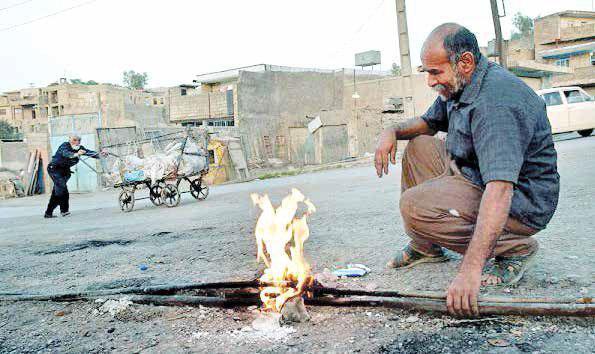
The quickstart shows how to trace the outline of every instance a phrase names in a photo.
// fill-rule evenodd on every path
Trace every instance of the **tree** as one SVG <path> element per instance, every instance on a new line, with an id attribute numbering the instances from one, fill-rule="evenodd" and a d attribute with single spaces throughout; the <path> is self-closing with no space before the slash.
<path id="1" fill-rule="evenodd" d="M 72 84 L 90 85 L 98 85 L 98 83 L 93 80 L 85 81 L 84 81 L 80 79 L 72 79 L 70 80 Z"/>
<path id="2" fill-rule="evenodd" d="M 401 69 L 399 65 L 393 62 L 392 65 L 391 70 L 391 74 L 394 76 L 400 76 L 401 74 Z"/>
<path id="3" fill-rule="evenodd" d="M 10 138 L 17 132 L 16 128 L 14 127 L 8 122 L 4 120 L 0 120 L 0 139 L 5 138 L 5 139 Z"/>
<path id="4" fill-rule="evenodd" d="M 512 21 L 514 28 L 512 32 L 511 39 L 517 39 L 526 36 L 532 36 L 534 31 L 534 22 L 532 18 L 526 16 L 519 12 L 517 12 L 514 17 Z"/>
<path id="5" fill-rule="evenodd" d="M 148 82 L 148 75 L 146 72 L 142 73 L 138 73 L 133 70 L 123 72 L 123 82 L 126 87 L 133 89 L 143 89 Z"/>

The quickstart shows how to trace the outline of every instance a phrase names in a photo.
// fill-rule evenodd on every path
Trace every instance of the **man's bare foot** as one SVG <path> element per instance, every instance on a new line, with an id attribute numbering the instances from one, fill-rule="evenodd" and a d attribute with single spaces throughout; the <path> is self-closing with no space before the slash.
<path id="1" fill-rule="evenodd" d="M 429 263 L 444 262 L 450 260 L 441 252 L 435 256 L 427 256 L 423 254 L 416 251 L 408 245 L 403 249 L 403 250 L 396 254 L 394 258 L 390 260 L 387 264 L 387 268 L 409 268 L 422 263 Z"/>
<path id="2" fill-rule="evenodd" d="M 537 252 L 535 251 L 530 254 L 524 256 L 506 257 L 496 257 L 492 266 L 482 275 L 481 282 L 481 286 L 504 286 L 502 285 L 511 286 L 516 285 L 522 278 L 527 269 L 529 268 L 532 263 Z"/>
<path id="3" fill-rule="evenodd" d="M 491 274 L 483 274 L 481 278 L 481 285 L 484 286 L 496 286 L 502 283 L 502 278 L 499 277 Z"/>

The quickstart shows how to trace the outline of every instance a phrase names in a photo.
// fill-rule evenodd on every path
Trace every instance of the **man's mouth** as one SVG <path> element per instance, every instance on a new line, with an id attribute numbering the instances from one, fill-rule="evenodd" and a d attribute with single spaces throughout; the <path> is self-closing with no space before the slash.
<path id="1" fill-rule="evenodd" d="M 439 94 L 439 95 L 445 102 L 450 96 L 450 91 L 445 85 L 439 84 L 434 86 L 433 85 L 432 89 Z"/>

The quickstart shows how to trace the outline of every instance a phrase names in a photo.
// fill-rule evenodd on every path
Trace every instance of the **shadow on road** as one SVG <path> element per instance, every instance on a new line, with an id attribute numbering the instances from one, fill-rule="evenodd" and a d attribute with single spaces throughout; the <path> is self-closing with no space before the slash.
<path id="1" fill-rule="evenodd" d="M 585 138 L 586 139 L 594 137 L 595 135 L 591 135 L 586 137 L 583 137 L 579 135 L 575 132 L 571 133 L 554 134 L 553 137 L 554 142 L 568 141 L 572 140 L 581 139 Z"/>

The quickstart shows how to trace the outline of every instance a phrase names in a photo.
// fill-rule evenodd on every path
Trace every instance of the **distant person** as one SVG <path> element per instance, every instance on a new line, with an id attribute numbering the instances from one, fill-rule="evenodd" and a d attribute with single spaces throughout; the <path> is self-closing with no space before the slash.
<path id="1" fill-rule="evenodd" d="M 100 153 L 87 149 L 80 144 L 81 140 L 80 136 L 74 135 L 70 137 L 68 142 L 64 142 L 57 150 L 47 168 L 47 171 L 53 182 L 53 190 L 46 210 L 44 216 L 46 218 L 54 218 L 53 211 L 59 205 L 62 217 L 70 216 L 69 207 L 69 194 L 67 186 L 67 182 L 71 176 L 71 172 L 70 168 L 77 164 L 81 156 L 87 156 L 98 159 L 100 155 Z M 101 155 L 107 155 L 104 151 Z"/>
<path id="2" fill-rule="evenodd" d="M 480 52 L 475 35 L 460 25 L 448 23 L 439 26 L 430 33 L 423 46 L 421 54 L 422 70 L 427 73 L 427 84 L 440 95 L 424 115 L 408 120 L 381 134 L 375 156 L 375 167 L 379 177 L 388 173 L 389 161 L 395 165 L 396 140 L 409 140 L 402 161 L 400 209 L 406 232 L 411 239 L 408 245 L 389 262 L 388 267 L 399 268 L 410 267 L 421 263 L 446 261 L 443 247 L 464 255 L 458 272 L 447 290 L 447 306 L 450 313 L 460 316 L 478 316 L 477 298 L 481 286 L 513 285 L 521 279 L 537 252 L 538 244 L 533 235 L 546 227 L 556 210 L 560 187 L 556 153 L 544 101 L 520 79 L 497 64 L 488 61 Z M 432 136 L 439 131 L 448 133 L 445 142 Z M 488 266 L 491 257 L 495 261 Z"/>

